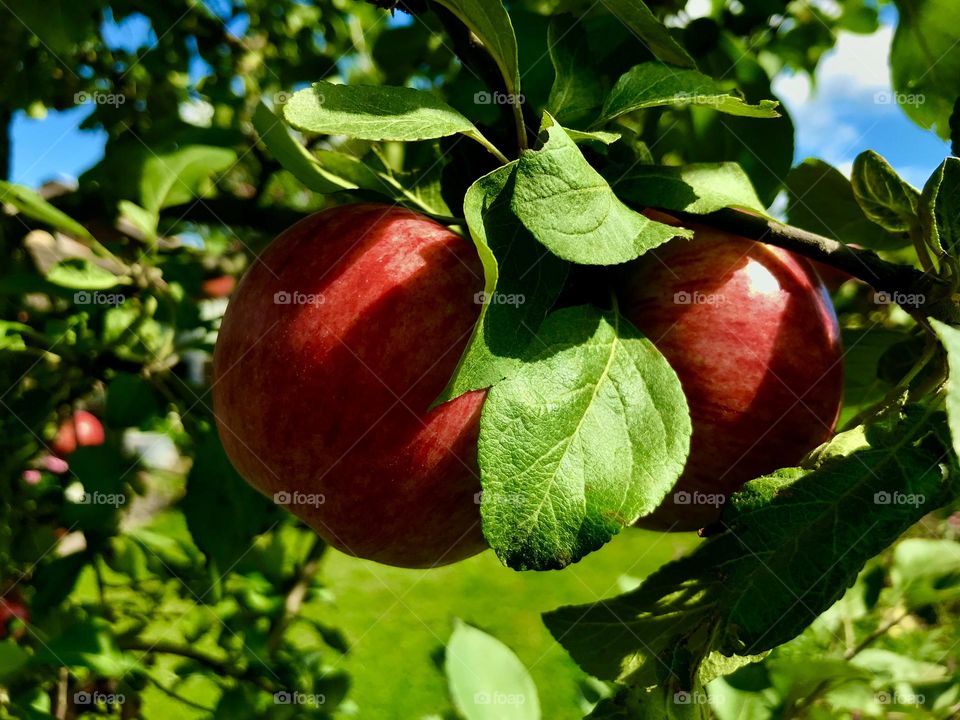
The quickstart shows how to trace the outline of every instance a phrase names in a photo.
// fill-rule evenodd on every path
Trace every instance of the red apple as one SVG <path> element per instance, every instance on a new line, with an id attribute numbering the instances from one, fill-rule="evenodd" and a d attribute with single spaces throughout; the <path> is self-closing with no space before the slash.
<path id="1" fill-rule="evenodd" d="M 233 291 L 236 285 L 236 281 L 234 277 L 230 275 L 222 275 L 215 277 L 206 279 L 201 284 L 201 292 L 204 297 L 212 299 L 216 299 L 229 296 Z"/>
<path id="2" fill-rule="evenodd" d="M 804 455 L 831 436 L 840 410 L 843 375 L 838 323 L 825 288 L 805 260 L 778 248 L 708 228 L 684 223 L 696 232 L 692 240 L 676 238 L 626 267 L 618 289 L 622 312 L 660 349 L 677 373 L 689 403 L 693 430 L 689 459 L 676 487 L 654 514 L 640 522 L 645 527 L 679 530 L 697 529 L 715 521 L 727 496 L 751 479 L 800 461 Z M 673 218 L 657 215 L 658 220 L 679 224 Z"/>
<path id="3" fill-rule="evenodd" d="M 308 217 L 279 236 L 244 276 L 226 310 L 215 351 L 213 396 L 219 432 L 227 453 L 239 473 L 260 491 L 287 506 L 335 547 L 354 555 L 397 566 L 422 567 L 451 563 L 485 548 L 475 496 L 479 489 L 476 449 L 479 416 L 485 392 L 473 392 L 429 410 L 455 368 L 480 311 L 474 297 L 483 287 L 483 270 L 473 246 L 434 221 L 404 209 L 376 204 L 361 204 L 331 209 Z"/>
<path id="4" fill-rule="evenodd" d="M 6 591 L 0 599 L 0 639 L 8 638 L 9 628 L 12 620 L 18 619 L 24 623 L 29 622 L 29 611 L 18 590 L 14 588 Z M 24 635 L 23 628 L 12 632 L 12 637 L 18 639 Z"/>
<path id="5" fill-rule="evenodd" d="M 51 450 L 58 456 L 66 456 L 75 451 L 78 447 L 102 445 L 105 439 L 104 429 L 100 421 L 92 414 L 83 410 L 77 410 L 72 416 L 61 424 L 54 439 L 51 444 Z"/>

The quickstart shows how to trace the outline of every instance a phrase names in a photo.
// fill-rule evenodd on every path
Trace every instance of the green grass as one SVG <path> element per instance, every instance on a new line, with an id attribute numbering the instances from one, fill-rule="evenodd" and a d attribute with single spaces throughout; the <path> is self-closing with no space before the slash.
<path id="1" fill-rule="evenodd" d="M 331 551 L 325 562 L 323 576 L 336 595 L 337 612 L 326 620 L 343 630 L 352 648 L 341 664 L 352 676 L 351 698 L 362 720 L 410 720 L 452 712 L 440 661 L 442 650 L 452 631 L 452 619 L 458 617 L 489 632 L 512 648 L 528 668 L 537 684 L 543 718 L 551 720 L 581 719 L 579 682 L 584 676 L 542 625 L 539 614 L 562 605 L 590 602 L 622 592 L 617 580 L 624 575 L 642 578 L 667 561 L 691 549 L 697 537 L 687 534 L 667 535 L 630 530 L 579 563 L 559 572 L 515 572 L 502 566 L 491 551 L 458 564 L 429 571 L 406 570 L 382 566 Z"/>

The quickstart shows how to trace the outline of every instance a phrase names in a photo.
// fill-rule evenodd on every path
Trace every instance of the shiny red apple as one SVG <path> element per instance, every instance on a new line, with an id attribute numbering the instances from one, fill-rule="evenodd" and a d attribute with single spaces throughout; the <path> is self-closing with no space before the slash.
<path id="1" fill-rule="evenodd" d="M 824 287 L 806 260 L 778 248 L 708 228 L 683 223 L 695 231 L 693 240 L 675 239 L 625 267 L 618 290 L 621 310 L 663 353 L 680 378 L 690 408 L 693 431 L 689 459 L 677 485 L 654 514 L 641 520 L 641 526 L 677 530 L 699 529 L 717 519 L 727 496 L 751 479 L 800 461 L 804 455 L 831 436 L 840 410 L 843 378 L 842 356 L 837 319 Z M 657 220 L 678 224 L 673 218 L 658 215 Z"/>
<path id="2" fill-rule="evenodd" d="M 338 207 L 308 217 L 276 238 L 241 280 L 226 311 L 215 350 L 213 395 L 219 433 L 229 458 L 246 481 L 299 516 L 335 547 L 360 557 L 403 567 L 427 567 L 457 561 L 485 549 L 475 495 L 479 490 L 476 450 L 479 416 L 485 393 L 475 391 L 430 410 L 455 368 L 480 312 L 474 296 L 483 288 L 483 270 L 473 245 L 431 220 L 407 210 L 377 203 Z"/>
<path id="3" fill-rule="evenodd" d="M 103 445 L 105 438 L 103 425 L 96 416 L 84 410 L 76 410 L 73 415 L 61 424 L 49 448 L 57 455 L 63 457 L 73 453 L 78 447 Z"/>

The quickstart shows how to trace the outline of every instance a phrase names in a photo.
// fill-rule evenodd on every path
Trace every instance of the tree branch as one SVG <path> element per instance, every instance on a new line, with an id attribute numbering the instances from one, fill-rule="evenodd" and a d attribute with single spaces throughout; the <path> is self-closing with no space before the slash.
<path id="1" fill-rule="evenodd" d="M 904 307 L 911 314 L 932 315 L 956 324 L 959 314 L 951 299 L 942 297 L 948 289 L 946 283 L 940 278 L 907 265 L 888 262 L 870 250 L 858 249 L 829 238 L 798 228 L 734 209 L 724 209 L 705 215 L 668 211 L 682 220 L 703 225 L 783 248 L 838 269 L 871 285 L 875 290 L 897 296 L 921 296 L 927 300 L 918 307 Z"/>
<path id="2" fill-rule="evenodd" d="M 299 612 L 310 585 L 319 568 L 320 561 L 326 548 L 326 544 L 318 538 L 314 538 L 313 543 L 309 550 L 305 559 L 288 590 L 285 597 L 284 606 L 280 615 L 270 630 L 266 646 L 271 655 L 279 648 L 285 631 L 291 622 Z"/>

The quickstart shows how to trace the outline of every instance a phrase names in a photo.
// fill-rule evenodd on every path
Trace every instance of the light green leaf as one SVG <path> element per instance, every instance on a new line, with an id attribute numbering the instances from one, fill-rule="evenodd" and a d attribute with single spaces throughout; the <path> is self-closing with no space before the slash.
<path id="1" fill-rule="evenodd" d="M 890 250 L 909 246 L 911 241 L 907 234 L 892 234 L 867 218 L 856 199 L 850 181 L 838 170 L 819 159 L 807 159 L 792 169 L 786 179 L 788 198 L 787 214 L 791 224 L 847 244 L 858 244 L 874 250 Z"/>
<path id="2" fill-rule="evenodd" d="M 550 91 L 547 107 L 552 115 L 562 124 L 578 123 L 603 104 L 604 89 L 590 61 L 592 56 L 584 29 L 575 27 L 581 19 L 570 15 L 560 15 L 552 18 L 548 27 L 548 47 L 556 78 Z"/>
<path id="3" fill-rule="evenodd" d="M 937 252 L 944 252 L 955 257 L 960 249 L 960 159 L 951 156 L 940 165 L 927 182 L 920 198 L 919 213 L 920 224 L 927 242 Z"/>
<path id="4" fill-rule="evenodd" d="M 541 716 L 537 689 L 528 671 L 511 649 L 497 639 L 457 619 L 450 641 L 446 648 L 444 666 L 450 692 L 454 705 L 466 720 L 538 720 Z"/>
<path id="5" fill-rule="evenodd" d="M 855 160 L 852 172 L 851 182 L 854 195 L 867 218 L 890 232 L 908 232 L 916 225 L 920 193 L 901 178 L 885 159 L 872 150 L 868 150 L 858 156 Z"/>
<path id="6" fill-rule="evenodd" d="M 910 538 L 899 542 L 894 551 L 891 578 L 895 592 L 910 609 L 951 602 L 960 597 L 960 545 L 954 541 L 922 538 Z"/>
<path id="7" fill-rule="evenodd" d="M 689 447 L 690 425 L 686 402 L 677 377 L 654 345 L 616 312 L 603 314 L 589 305 L 561 310 L 547 317 L 530 349 L 530 359 L 511 377 L 492 388 L 483 409 L 478 450 L 483 490 L 481 509 L 484 534 L 502 562 L 516 569 L 560 569 L 598 548 L 639 517 L 653 511 L 674 484 L 683 467 Z"/>
<path id="8" fill-rule="evenodd" d="M 650 220 L 624 205 L 597 171 L 592 168 L 570 137 L 549 115 L 545 115 L 544 124 L 548 139 L 541 150 L 524 152 L 519 159 L 511 206 L 514 213 L 537 240 L 559 257 L 580 264 L 609 265 L 629 261 L 675 237 L 691 237 L 690 231 L 670 227 Z"/>
<path id="9" fill-rule="evenodd" d="M 26 216 L 44 223 L 67 234 L 77 238 L 86 239 L 92 239 L 90 232 L 83 226 L 44 199 L 34 191 L 24 186 L 0 181 L 0 203 L 8 203 Z"/>
<path id="10" fill-rule="evenodd" d="M 46 273 L 46 279 L 54 284 L 71 289 L 82 290 L 104 290 L 129 283 L 131 278 L 117 275 L 99 266 L 90 260 L 78 258 L 68 258 L 57 263 Z"/>
<path id="11" fill-rule="evenodd" d="M 148 240 L 152 240 L 156 238 L 157 229 L 159 221 L 159 217 L 158 213 L 149 211 L 132 202 L 125 200 L 121 200 L 118 204 L 118 209 L 120 216 L 128 222 L 137 230 L 142 234 L 144 239 Z"/>
<path id="12" fill-rule="evenodd" d="M 478 179 L 468 190 L 464 199 L 464 214 L 484 268 L 485 286 L 480 317 L 457 368 L 437 402 L 445 402 L 467 391 L 488 387 L 511 375 L 521 364 L 525 351 L 561 289 L 567 274 L 567 263 L 543 249 L 510 211 L 510 201 L 516 165 L 516 161 Z"/>
<path id="13" fill-rule="evenodd" d="M 642 0 L 601 0 L 604 6 L 621 20 L 650 50 L 658 59 L 683 67 L 696 67 L 695 62 L 681 45 L 674 40 L 669 31 L 656 17 Z"/>
<path id="14" fill-rule="evenodd" d="M 191 145 L 169 153 L 149 155 L 144 162 L 140 181 L 141 205 L 150 212 L 158 212 L 164 208 L 190 202 L 197 198 L 209 195 L 212 187 L 211 179 L 213 175 L 226 171 L 236 162 L 237 156 L 235 151 L 229 148 L 204 145 Z"/>
<path id="15" fill-rule="evenodd" d="M 778 101 L 764 100 L 757 105 L 748 104 L 739 96 L 732 93 L 721 83 L 695 70 L 684 70 L 653 62 L 636 65 L 619 78 L 607 99 L 600 118 L 596 124 L 601 125 L 621 115 L 645 108 L 668 105 L 699 105 L 712 107 L 719 111 L 734 115 L 759 118 L 778 118 Z"/>
<path id="16" fill-rule="evenodd" d="M 947 387 L 946 408 L 954 452 L 960 455 L 960 330 L 930 317 L 929 322 L 946 349 L 949 372 L 949 382 Z"/>
<path id="17" fill-rule="evenodd" d="M 460 133 L 478 141 L 494 154 L 505 160 L 468 119 L 430 92 L 401 87 L 352 85 L 338 85 L 326 82 L 317 82 L 310 88 L 296 92 L 283 107 L 284 119 L 298 129 L 318 133 L 344 135 L 370 140 L 412 141 L 444 137 Z"/>
<path id="18" fill-rule="evenodd" d="M 613 187 L 618 196 L 640 206 L 702 214 L 708 214 L 724 208 L 743 208 L 766 216 L 766 211 L 745 172 L 736 162 L 685 165 L 680 167 L 637 165 L 624 174 L 615 168 L 611 169 L 610 176 L 616 178 Z"/>
<path id="19" fill-rule="evenodd" d="M 260 138 L 272 156 L 276 160 L 310 190 L 323 194 L 346 190 L 357 189 L 359 185 L 335 174 L 326 171 L 317 160 L 307 149 L 293 138 L 282 121 L 262 101 L 257 104 L 253 117 L 253 124 Z"/>
<path id="20" fill-rule="evenodd" d="M 582 144 L 594 142 L 604 145 L 610 145 L 620 140 L 621 134 L 617 132 L 597 131 L 583 131 L 567 128 L 563 128 L 571 140 L 578 144 Z"/>
<path id="21" fill-rule="evenodd" d="M 938 135 L 945 139 L 950 138 L 949 119 L 958 95 L 957 79 L 960 75 L 960 23 L 956 22 L 957 8 L 955 0 L 896 0 L 899 18 L 891 49 L 890 62 L 895 95 L 886 99 L 887 103 L 894 99 L 913 121 L 922 127 L 935 129 Z"/>

